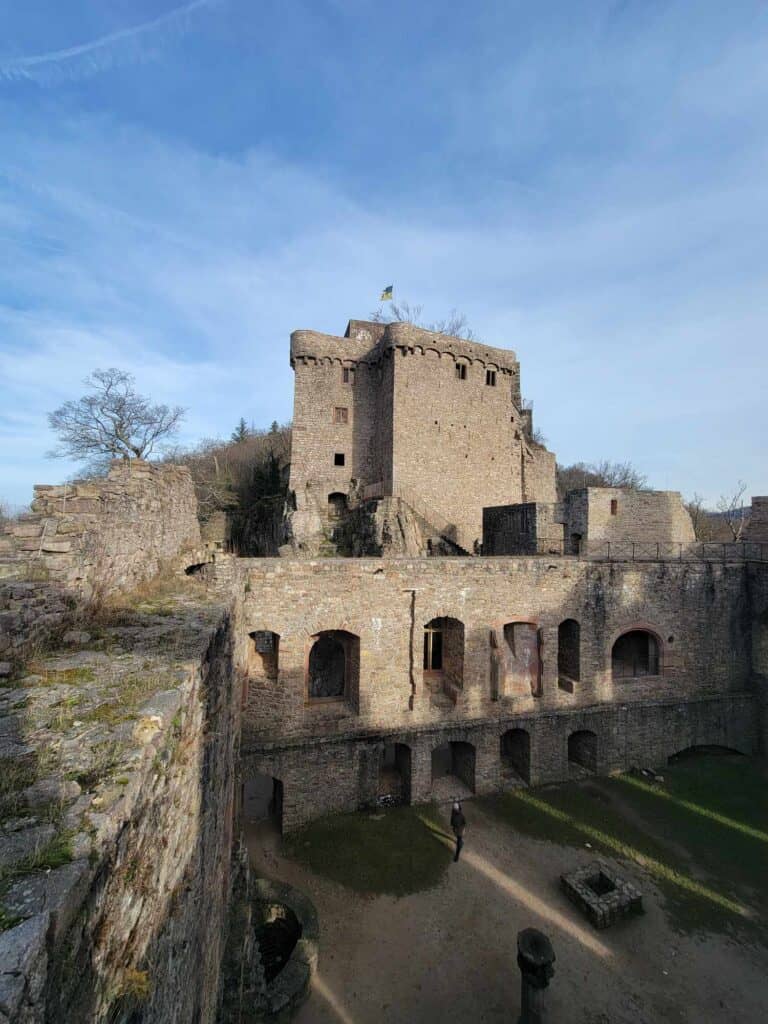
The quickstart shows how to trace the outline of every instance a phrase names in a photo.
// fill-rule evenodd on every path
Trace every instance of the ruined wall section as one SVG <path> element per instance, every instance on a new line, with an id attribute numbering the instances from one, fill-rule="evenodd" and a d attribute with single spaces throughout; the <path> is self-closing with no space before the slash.
<path id="1" fill-rule="evenodd" d="M 640 491 L 617 488 L 586 488 L 569 491 L 563 502 L 537 502 L 486 508 L 483 517 L 483 541 L 485 554 L 515 554 L 554 553 L 601 557 L 632 558 L 667 558 L 684 557 L 695 540 L 691 518 L 678 492 Z"/>
<path id="2" fill-rule="evenodd" d="M 768 496 L 754 496 L 751 500 L 751 511 L 749 520 L 743 529 L 743 540 L 760 543 L 768 543 Z"/>
<path id="3" fill-rule="evenodd" d="M 235 764 L 239 740 L 239 683 L 233 668 L 228 615 L 221 607 L 184 602 L 157 614 L 125 616 L 120 626 L 103 633 L 112 652 L 109 658 L 86 642 L 75 652 L 60 651 L 40 660 L 2 696 L 4 756 L 15 758 L 20 770 L 4 790 L 3 827 L 0 840 L 4 878 L 2 900 L 5 930 L 0 935 L 0 978 L 4 1020 L 28 1024 L 68 1021 L 139 1021 L 150 1024 L 192 1020 L 210 1024 L 218 1018 L 219 978 L 230 889 L 229 871 L 235 801 Z"/>
<path id="4" fill-rule="evenodd" d="M 255 669 L 250 675 L 244 730 L 246 745 L 284 737 L 375 730 L 425 723 L 463 722 L 515 712 L 529 713 L 615 702 L 692 698 L 747 691 L 750 678 L 750 625 L 743 564 L 677 563 L 606 564 L 542 558 L 514 558 L 284 561 L 238 560 L 236 588 L 243 593 L 243 635 L 263 629 L 280 635 L 278 672 L 272 679 Z M 307 699 L 306 667 L 313 634 L 338 628 L 356 635 L 360 643 L 359 711 L 350 700 L 326 704 Z M 458 618 L 465 630 L 463 685 L 454 708 L 434 707 L 422 670 L 423 629 L 430 620 L 441 617 Z M 493 682 L 491 630 L 502 644 L 506 623 L 529 622 L 541 632 L 541 697 L 519 681 Z M 660 650 L 660 674 L 613 680 L 611 662 L 612 644 L 621 633 L 634 628 L 646 628 L 656 635 Z M 558 625 L 570 617 L 581 627 L 581 679 L 568 692 L 558 686 Z"/>
<path id="5" fill-rule="evenodd" d="M 580 499 L 586 513 L 583 535 L 592 544 L 633 542 L 637 544 L 691 544 L 696 540 L 690 516 L 678 491 L 646 491 L 615 488 L 587 488 L 583 491 L 573 492 L 568 496 L 570 509 L 575 509 L 575 501 Z M 576 531 L 576 516 L 569 510 L 570 529 Z"/>
<path id="6" fill-rule="evenodd" d="M 84 595 L 105 594 L 132 587 L 155 575 L 163 564 L 175 560 L 183 551 L 199 549 L 201 544 L 194 487 L 188 468 L 133 460 L 113 462 L 106 478 L 56 486 L 36 485 L 30 513 L 6 527 L 4 556 L 16 575 L 46 579 Z"/>

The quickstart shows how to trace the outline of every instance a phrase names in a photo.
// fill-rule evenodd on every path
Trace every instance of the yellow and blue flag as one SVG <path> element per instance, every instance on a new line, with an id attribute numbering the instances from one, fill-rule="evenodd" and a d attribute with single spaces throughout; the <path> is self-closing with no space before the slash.
<path id="1" fill-rule="evenodd" d="M 381 294 L 380 301 L 391 301 L 393 297 L 393 285 L 389 285 L 383 289 Z"/>

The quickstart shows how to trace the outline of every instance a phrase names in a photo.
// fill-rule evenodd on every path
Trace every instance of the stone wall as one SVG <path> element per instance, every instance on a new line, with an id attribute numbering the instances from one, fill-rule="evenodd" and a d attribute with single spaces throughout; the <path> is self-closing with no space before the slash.
<path id="1" fill-rule="evenodd" d="M 743 533 L 743 540 L 768 544 L 768 496 L 753 496 L 751 500 L 751 512 Z"/>
<path id="2" fill-rule="evenodd" d="M 751 750 L 756 739 L 751 654 L 753 642 L 745 564 L 694 563 L 612 564 L 538 557 L 523 559 L 510 558 L 286 561 L 235 560 L 227 584 L 242 598 L 235 640 L 237 663 L 250 666 L 243 720 L 243 755 L 250 770 L 268 773 L 284 782 L 284 826 L 289 827 L 322 810 L 354 807 L 369 799 L 383 737 L 410 744 L 414 752 L 413 799 L 429 797 L 423 762 L 441 735 L 478 744 L 477 786 L 499 785 L 499 736 L 517 720 L 543 738 L 532 765 L 531 779 L 542 781 L 568 777 L 567 733 L 594 719 L 600 723 L 599 771 L 658 761 L 686 745 L 684 737 Z M 360 638 L 360 670 L 344 701 L 320 702 L 307 697 L 306 669 L 313 636 L 323 630 L 344 630 Z M 463 679 L 450 702 L 436 700 L 422 669 L 423 630 L 427 623 L 442 616 L 457 619 L 464 627 Z M 658 674 L 614 679 L 610 655 L 616 638 L 635 628 L 651 632 L 660 652 Z M 504 625 L 527 622 L 536 633 L 542 669 L 536 678 L 517 671 L 514 658 L 500 657 L 509 634 Z M 580 624 L 580 678 L 561 685 L 558 675 L 558 626 L 567 618 Z M 249 654 L 250 632 L 266 630 L 280 635 L 277 673 L 268 678 Z M 677 727 L 670 736 L 664 717 L 690 705 Z M 425 735 L 425 752 L 404 736 Z M 493 737 L 479 744 L 477 734 Z"/>
<path id="3" fill-rule="evenodd" d="M 155 575 L 163 563 L 175 560 L 182 551 L 201 548 L 196 499 L 189 470 L 185 467 L 159 465 L 134 460 L 113 462 L 107 478 L 57 486 L 36 485 L 32 512 L 7 526 L 0 556 L 16 575 L 33 574 L 88 596 L 130 588 Z"/>
<path id="4" fill-rule="evenodd" d="M 10 672 L 13 666 L 33 648 L 46 642 L 53 635 L 62 631 L 72 615 L 75 602 L 72 595 L 64 591 L 60 585 L 41 582 L 11 581 L 0 583 L 0 666 L 0 679 Z"/>
<path id="5" fill-rule="evenodd" d="M 435 799 L 432 775 L 432 752 L 451 740 L 470 744 L 474 752 L 474 793 L 485 794 L 504 788 L 502 740 L 507 730 L 523 730 L 530 738 L 530 759 L 525 778 L 533 785 L 568 780 L 573 772 L 568 757 L 569 737 L 578 730 L 595 733 L 596 773 L 603 774 L 639 766 L 663 766 L 669 757 L 693 746 L 719 745 L 748 754 L 756 752 L 758 742 L 754 699 L 749 693 L 727 696 L 678 701 L 649 701 L 617 706 L 599 704 L 572 711 L 565 710 L 513 715 L 471 723 L 382 730 L 375 735 L 329 736 L 256 745 L 243 749 L 242 769 L 246 778 L 260 773 L 280 780 L 283 787 L 282 828 L 287 833 L 324 814 L 368 808 L 376 804 L 380 766 L 385 744 L 403 744 L 410 752 L 410 777 L 403 782 L 413 804 Z"/>
<path id="6" fill-rule="evenodd" d="M 488 554 L 524 554 L 551 553 L 625 557 L 658 557 L 671 558 L 683 556 L 695 540 L 692 522 L 678 492 L 642 491 L 613 488 L 586 488 L 569 491 L 563 502 L 536 502 L 483 509 L 483 551 Z"/>
<path id="7" fill-rule="evenodd" d="M 3 1020 L 32 1024 L 64 1021 L 123 1022 L 214 1021 L 217 1015 L 220 965 L 225 935 L 239 727 L 239 688 L 232 668 L 228 616 L 220 606 L 184 600 L 157 613 L 123 615 L 120 625 L 85 639 L 76 652 L 52 654 L 32 665 L 30 674 L 2 693 L 4 755 L 18 765 L 15 789 L 5 787 L 0 853 L 4 930 L 0 936 L 0 986 Z"/>
<path id="8" fill-rule="evenodd" d="M 630 490 L 617 488 L 587 488 L 582 491 L 570 492 L 566 503 L 567 527 L 569 533 L 581 533 L 589 545 L 607 543 L 620 544 L 629 542 L 639 544 L 690 544 L 696 540 L 690 515 L 684 506 L 679 492 Z"/>

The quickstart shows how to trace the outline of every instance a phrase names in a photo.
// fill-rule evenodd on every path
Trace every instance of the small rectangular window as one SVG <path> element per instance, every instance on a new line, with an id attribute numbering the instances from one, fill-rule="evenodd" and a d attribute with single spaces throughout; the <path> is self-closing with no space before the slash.
<path id="1" fill-rule="evenodd" d="M 496 371 L 491 369 L 486 369 L 486 386 L 496 386 Z"/>
<path id="2" fill-rule="evenodd" d="M 345 453 L 334 453 L 334 466 L 345 466 Z"/>
<path id="3" fill-rule="evenodd" d="M 467 376 L 467 368 L 466 364 L 457 363 L 455 367 L 456 374 L 456 378 L 460 380 L 466 380 Z"/>
<path id="4" fill-rule="evenodd" d="M 618 503 L 617 499 L 611 499 L 610 509 L 612 517 L 613 516 L 617 515 L 618 507 Z"/>
<path id="5" fill-rule="evenodd" d="M 348 408 L 344 407 L 335 407 L 334 409 L 333 422 L 339 424 L 348 424 Z"/>
<path id="6" fill-rule="evenodd" d="M 342 371 L 343 383 L 346 384 L 350 384 L 354 383 L 354 368 L 345 367 Z"/>

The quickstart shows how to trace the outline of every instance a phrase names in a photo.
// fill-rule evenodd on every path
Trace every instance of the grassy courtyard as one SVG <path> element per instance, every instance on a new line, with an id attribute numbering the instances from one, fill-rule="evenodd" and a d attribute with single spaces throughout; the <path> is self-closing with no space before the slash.
<path id="1" fill-rule="evenodd" d="M 429 807 L 402 807 L 383 809 L 375 812 L 331 815 L 316 821 L 286 839 L 283 851 L 290 857 L 299 861 L 315 872 L 360 893 L 402 896 L 434 887 L 438 884 L 451 861 L 451 850 L 434 834 L 439 825 L 434 808 Z"/>
<path id="2" fill-rule="evenodd" d="M 765 868 L 768 863 L 768 796 L 765 766 L 749 758 L 737 756 L 698 755 L 663 768 L 663 783 L 652 783 L 631 774 L 512 793 L 480 800 L 482 807 L 520 833 L 559 844 L 583 847 L 588 844 L 598 853 L 617 858 L 647 873 L 661 888 L 671 922 L 677 930 L 734 932 L 765 938 L 768 891 Z"/>
<path id="3" fill-rule="evenodd" d="M 587 848 L 626 863 L 631 874 L 648 876 L 661 890 L 671 925 L 681 932 L 710 931 L 735 934 L 764 941 L 768 935 L 768 891 L 765 868 L 768 863 L 768 792 L 765 766 L 752 759 L 736 756 L 698 755 L 663 769 L 664 782 L 652 783 L 639 776 L 627 775 L 512 792 L 473 801 L 475 807 L 519 834 L 561 846 Z M 451 850 L 438 834 L 443 829 L 435 806 L 397 808 L 365 813 L 332 815 L 319 820 L 286 839 L 283 853 L 307 868 L 358 893 L 402 896 L 435 887 L 450 864 Z"/>

